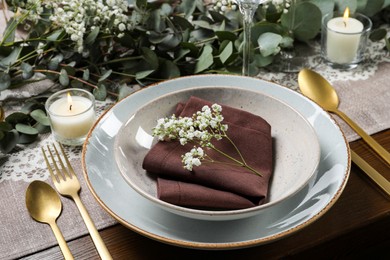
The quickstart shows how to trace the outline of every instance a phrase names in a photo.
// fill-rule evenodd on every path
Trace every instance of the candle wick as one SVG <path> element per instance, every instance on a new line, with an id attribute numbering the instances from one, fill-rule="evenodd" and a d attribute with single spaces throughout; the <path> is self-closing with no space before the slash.
<path id="1" fill-rule="evenodd" d="M 72 109 L 72 105 L 70 105 L 69 108 L 70 112 Z"/>
<path id="2" fill-rule="evenodd" d="M 347 25 L 346 21 L 343 21 L 345 27 L 347 27 Z"/>

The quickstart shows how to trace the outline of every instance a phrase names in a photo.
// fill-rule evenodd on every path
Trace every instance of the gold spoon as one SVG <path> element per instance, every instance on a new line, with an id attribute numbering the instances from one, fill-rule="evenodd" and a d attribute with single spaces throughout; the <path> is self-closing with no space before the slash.
<path id="1" fill-rule="evenodd" d="M 61 232 L 56 223 L 56 220 L 60 214 L 62 209 L 62 205 L 60 199 L 58 195 L 52 187 L 46 183 L 41 181 L 32 181 L 28 187 L 26 193 L 26 206 L 32 218 L 39 222 L 46 223 L 50 225 L 56 238 L 58 242 L 65 259 L 74 259 L 71 253 Z"/>
<path id="2" fill-rule="evenodd" d="M 338 96 L 335 90 L 328 81 L 319 74 L 311 70 L 307 69 L 300 70 L 298 77 L 298 81 L 299 87 L 303 94 L 310 98 L 323 108 L 329 112 L 335 113 L 343 119 L 357 134 L 361 136 L 366 143 L 375 151 L 390 165 L 390 153 L 386 150 L 346 115 L 342 111 L 338 110 L 339 100 Z"/>

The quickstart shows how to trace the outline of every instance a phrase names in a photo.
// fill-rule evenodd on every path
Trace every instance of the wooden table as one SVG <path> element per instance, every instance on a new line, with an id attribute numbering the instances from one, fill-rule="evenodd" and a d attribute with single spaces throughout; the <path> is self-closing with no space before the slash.
<path id="1" fill-rule="evenodd" d="M 225 259 L 275 259 L 286 258 L 309 259 L 352 258 L 371 258 L 376 254 L 390 258 L 390 198 L 386 197 L 365 175 L 356 165 L 352 164 L 350 177 L 344 191 L 334 206 L 317 221 L 290 236 L 268 244 L 245 249 L 222 251 L 209 251 L 188 249 L 164 244 L 150 239 L 136 233 L 119 224 L 101 231 L 101 235 L 114 259 L 200 259 L 204 258 Z M 381 160 L 361 139 L 351 143 L 350 147 L 387 178 L 390 179 L 390 166 Z M 68 243 L 76 259 L 99 259 L 97 252 L 89 236 L 84 236 Z M 59 246 L 30 256 L 29 259 L 63 259 Z M 390 129 L 372 136 L 389 151 L 390 149 Z"/>

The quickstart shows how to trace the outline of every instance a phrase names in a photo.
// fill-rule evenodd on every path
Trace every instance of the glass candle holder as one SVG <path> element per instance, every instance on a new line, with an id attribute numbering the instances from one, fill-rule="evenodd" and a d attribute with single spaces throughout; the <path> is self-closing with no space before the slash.
<path id="1" fill-rule="evenodd" d="M 364 58 L 364 54 L 367 48 L 367 42 L 372 26 L 371 20 L 367 16 L 357 13 L 345 18 L 341 13 L 329 13 L 324 16 L 322 20 L 321 43 L 321 52 L 322 56 L 331 67 L 341 69 L 351 69 L 356 67 Z"/>
<path id="2" fill-rule="evenodd" d="M 65 145 L 78 146 L 82 145 L 85 140 L 88 133 L 96 119 L 95 104 L 95 98 L 90 92 L 80 89 L 65 89 L 54 94 L 48 98 L 45 104 L 45 108 L 49 117 L 51 125 L 51 129 L 54 136 L 55 140 Z"/>

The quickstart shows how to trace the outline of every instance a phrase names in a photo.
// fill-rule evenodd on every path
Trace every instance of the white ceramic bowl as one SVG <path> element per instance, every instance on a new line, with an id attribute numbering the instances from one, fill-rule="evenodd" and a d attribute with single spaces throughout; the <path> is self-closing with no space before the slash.
<path id="1" fill-rule="evenodd" d="M 320 147 L 315 131 L 307 120 L 293 108 L 281 101 L 263 93 L 234 87 L 197 87 L 183 90 L 164 95 L 144 105 L 134 114 L 129 115 L 129 120 L 123 125 L 115 139 L 114 152 L 116 163 L 123 177 L 130 186 L 140 194 L 160 207 L 173 213 L 192 218 L 208 220 L 232 220 L 252 216 L 272 206 L 293 195 L 305 186 L 316 172 L 320 158 Z M 156 124 L 157 119 L 172 115 L 177 103 L 188 100 L 189 96 L 196 96 L 212 102 L 242 109 L 262 117 L 271 124 L 274 147 L 274 170 L 269 189 L 268 199 L 264 204 L 250 208 L 238 210 L 226 210 L 222 211 L 200 210 L 173 205 L 158 199 L 155 179 L 150 177 L 142 167 L 142 162 L 147 152 L 156 141 L 151 135 L 151 130 Z"/>

